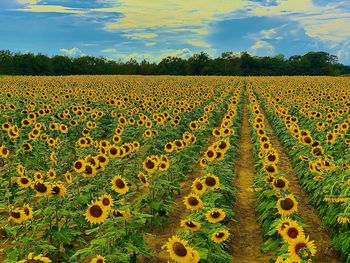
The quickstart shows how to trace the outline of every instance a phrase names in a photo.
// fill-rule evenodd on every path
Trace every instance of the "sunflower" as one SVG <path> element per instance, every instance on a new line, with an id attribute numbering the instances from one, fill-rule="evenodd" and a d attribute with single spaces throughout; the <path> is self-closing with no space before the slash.
<path id="1" fill-rule="evenodd" d="M 159 170 L 164 171 L 168 170 L 170 166 L 170 165 L 169 161 L 161 161 L 158 166 L 159 168 Z"/>
<path id="2" fill-rule="evenodd" d="M 26 218 L 26 216 L 23 210 L 18 208 L 10 207 L 9 210 L 9 216 L 8 220 L 18 224 L 21 224 Z"/>
<path id="3" fill-rule="evenodd" d="M 199 230 L 201 228 L 201 224 L 198 222 L 188 219 L 183 219 L 185 220 L 181 220 L 180 226 L 183 227 L 184 227 L 189 230 L 194 232 Z"/>
<path id="4" fill-rule="evenodd" d="M 282 217 L 279 221 L 276 227 L 277 232 L 278 232 L 281 236 L 286 227 L 287 226 L 293 223 L 294 222 L 291 218 L 287 217 Z"/>
<path id="5" fill-rule="evenodd" d="M 72 184 L 73 180 L 71 172 L 67 171 L 64 175 L 65 179 L 68 184 Z"/>
<path id="6" fill-rule="evenodd" d="M 32 184 L 32 179 L 29 178 L 23 175 L 19 177 L 17 177 L 16 181 L 18 185 L 22 188 L 27 188 L 31 186 Z"/>
<path id="7" fill-rule="evenodd" d="M 265 163 L 263 167 L 265 172 L 269 175 L 276 175 L 278 173 L 277 166 L 275 164 L 271 163 Z"/>
<path id="8" fill-rule="evenodd" d="M 138 177 L 141 182 L 143 186 L 148 187 L 149 185 L 148 178 L 144 173 L 140 172 L 139 171 Z"/>
<path id="9" fill-rule="evenodd" d="M 131 218 L 131 214 L 129 209 L 125 210 L 122 210 L 116 209 L 112 211 L 112 215 L 116 218 L 120 218 L 129 219 Z"/>
<path id="10" fill-rule="evenodd" d="M 273 151 L 270 151 L 266 154 L 265 159 L 265 163 L 271 163 L 275 164 L 278 163 L 279 159 L 279 156 L 277 152 Z"/>
<path id="11" fill-rule="evenodd" d="M 297 211 L 298 203 L 293 194 L 290 194 L 283 198 L 280 198 L 277 202 L 277 207 L 279 214 L 284 215 L 290 215 Z"/>
<path id="12" fill-rule="evenodd" d="M 99 224 L 103 223 L 106 219 L 108 215 L 107 210 L 103 204 L 102 205 L 101 201 L 94 201 L 90 203 L 85 214 L 85 219 L 92 224 Z"/>
<path id="13" fill-rule="evenodd" d="M 204 155 L 205 159 L 209 161 L 214 161 L 216 157 L 216 152 L 214 148 L 215 147 L 208 147 L 208 148 Z"/>
<path id="14" fill-rule="evenodd" d="M 56 182 L 51 185 L 52 191 L 52 195 L 64 197 L 66 193 L 67 190 L 65 186 L 60 182 Z"/>
<path id="15" fill-rule="evenodd" d="M 89 164 L 85 164 L 84 169 L 84 170 L 81 174 L 83 175 L 81 176 L 88 177 L 94 177 L 96 175 L 97 171 L 95 167 L 91 164 L 87 163 Z"/>
<path id="16" fill-rule="evenodd" d="M 8 158 L 10 152 L 6 146 L 2 145 L 1 147 L 0 145 L 0 157 L 4 158 Z"/>
<path id="17" fill-rule="evenodd" d="M 44 256 L 41 254 L 40 254 L 36 256 L 35 257 L 33 253 L 30 253 L 27 258 L 28 259 L 21 260 L 16 262 L 19 263 L 35 263 L 33 262 L 38 263 L 50 263 L 52 262 L 49 258 Z"/>
<path id="18" fill-rule="evenodd" d="M 127 185 L 127 181 L 119 175 L 116 175 L 112 180 L 111 182 L 112 186 L 112 190 L 120 194 L 124 194 L 128 192 L 129 191 L 129 187 Z"/>
<path id="19" fill-rule="evenodd" d="M 98 199 L 104 207 L 104 208 L 109 209 L 113 206 L 114 202 L 111 196 L 112 195 L 105 194 L 98 198 Z"/>
<path id="20" fill-rule="evenodd" d="M 223 229 L 225 230 L 221 230 L 214 232 L 211 236 L 211 240 L 216 243 L 220 243 L 226 240 L 227 240 L 230 235 L 230 234 L 227 230 Z"/>
<path id="21" fill-rule="evenodd" d="M 191 193 L 189 195 L 185 196 L 183 201 L 187 209 L 192 210 L 192 211 L 197 210 L 203 207 L 203 203 L 202 201 L 197 194 Z"/>
<path id="22" fill-rule="evenodd" d="M 150 157 L 148 157 L 144 160 L 143 165 L 144 170 L 146 170 L 149 174 L 150 172 L 150 174 L 155 172 L 157 168 L 158 164 L 159 163 Z"/>
<path id="23" fill-rule="evenodd" d="M 74 169 L 77 173 L 81 173 L 84 172 L 85 168 L 85 164 L 86 164 L 84 160 L 78 160 L 74 163 L 73 167 Z"/>
<path id="24" fill-rule="evenodd" d="M 292 259 L 293 259 L 298 262 L 300 262 L 300 260 L 303 260 L 303 262 L 310 262 L 315 255 L 316 253 L 316 246 L 314 245 L 314 241 L 309 241 L 309 237 L 306 237 L 303 235 L 294 240 L 289 244 L 288 251 Z"/>
<path id="25" fill-rule="evenodd" d="M 217 223 L 221 221 L 225 218 L 226 214 L 223 209 L 218 209 L 214 208 L 216 209 L 212 209 L 206 213 L 206 217 L 209 222 L 212 223 Z"/>
<path id="26" fill-rule="evenodd" d="M 203 179 L 203 181 L 206 187 L 211 190 L 218 189 L 220 186 L 220 181 L 218 177 L 212 174 L 207 174 Z"/>
<path id="27" fill-rule="evenodd" d="M 304 236 L 304 231 L 300 225 L 293 221 L 286 225 L 281 235 L 286 242 L 290 243 L 294 240 L 302 236 Z"/>
<path id="28" fill-rule="evenodd" d="M 51 167 L 47 173 L 47 178 L 52 180 L 56 178 L 56 171 L 52 168 Z"/>
<path id="29" fill-rule="evenodd" d="M 22 209 L 24 214 L 25 220 L 33 218 L 33 211 L 32 207 L 28 204 L 24 204 Z"/>
<path id="30" fill-rule="evenodd" d="M 25 169 L 23 165 L 19 164 L 16 168 L 17 173 L 22 176 L 23 174 L 24 176 Z"/>
<path id="31" fill-rule="evenodd" d="M 96 255 L 91 261 L 91 263 L 105 263 L 106 261 L 105 262 L 105 257 L 100 255 Z"/>
<path id="32" fill-rule="evenodd" d="M 274 189 L 280 191 L 280 190 L 284 190 L 288 189 L 289 182 L 286 178 L 282 176 L 283 177 L 276 178 L 273 180 L 272 185 Z"/>
<path id="33" fill-rule="evenodd" d="M 202 180 L 198 178 L 197 178 L 193 181 L 192 185 L 192 189 L 195 193 L 199 195 L 203 194 L 206 190 L 207 187 L 206 186 L 203 181 L 204 180 Z"/>
<path id="34" fill-rule="evenodd" d="M 47 196 L 51 195 L 52 188 L 51 187 L 48 183 L 41 181 L 43 180 L 39 180 L 34 182 L 33 181 L 32 187 L 35 191 L 37 197 L 43 196 Z"/>
<path id="35" fill-rule="evenodd" d="M 187 247 L 188 241 L 180 238 L 179 237 L 175 235 L 170 238 L 169 239 L 165 246 L 166 247 L 171 259 L 181 263 L 189 263 L 193 257 L 192 253 L 191 252 L 191 248 Z"/>

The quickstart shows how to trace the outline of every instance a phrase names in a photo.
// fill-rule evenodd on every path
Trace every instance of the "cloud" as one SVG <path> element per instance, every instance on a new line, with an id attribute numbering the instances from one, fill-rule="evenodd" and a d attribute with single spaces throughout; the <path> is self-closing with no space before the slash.
<path id="1" fill-rule="evenodd" d="M 17 11 L 33 12 L 42 13 L 61 13 L 80 14 L 85 13 L 85 11 L 81 9 L 77 8 L 72 8 L 63 6 L 53 5 L 29 5 L 24 8 L 14 9 Z"/>
<path id="2" fill-rule="evenodd" d="M 146 32 L 142 33 L 135 33 L 125 34 L 126 37 L 133 39 L 149 39 L 156 38 L 158 35 L 154 33 L 149 33 Z"/>
<path id="3" fill-rule="evenodd" d="M 343 3 L 340 1 L 330 1 L 325 5 L 317 5 L 311 0 L 278 0 L 276 5 L 270 6 L 256 5 L 251 9 L 250 14 L 251 15 L 271 17 L 277 17 L 279 16 L 290 20 L 299 22 L 304 29 L 306 34 L 312 38 L 316 38 L 322 41 L 340 42 L 348 39 L 350 34 L 350 27 L 345 25 L 350 25 L 350 11 L 343 8 Z"/>
<path id="4" fill-rule="evenodd" d="M 59 51 L 63 53 L 66 56 L 79 57 L 87 55 L 85 54 L 79 49 L 75 47 L 74 47 L 70 49 L 67 49 L 61 48 Z"/>
<path id="5" fill-rule="evenodd" d="M 152 46 L 153 46 L 157 43 L 153 42 L 147 42 L 145 45 L 149 47 Z"/>
<path id="6" fill-rule="evenodd" d="M 117 52 L 117 50 L 113 48 L 107 48 L 109 49 L 104 49 L 99 52 L 106 53 L 113 53 Z"/>
<path id="7" fill-rule="evenodd" d="M 131 53 L 132 54 L 126 52 L 124 53 L 115 53 L 112 55 L 115 59 L 119 59 L 123 61 L 129 61 L 130 59 L 134 59 L 138 61 L 141 61 L 145 59 L 149 61 L 158 62 L 160 61 L 167 56 L 178 57 L 186 59 L 190 57 L 195 53 L 188 48 L 184 48 L 182 49 L 170 49 L 163 51 L 156 51 L 144 53 L 139 53 L 135 52 Z"/>
<path id="8" fill-rule="evenodd" d="M 39 2 L 41 1 L 39 0 L 17 0 L 16 2 L 23 5 L 34 5 L 38 3 Z"/>
<path id="9" fill-rule="evenodd" d="M 207 43 L 203 41 L 188 41 L 187 43 L 193 46 L 200 47 L 209 47 L 211 46 Z"/>
<path id="10" fill-rule="evenodd" d="M 254 45 L 251 46 L 250 49 L 254 55 L 255 54 L 256 54 L 258 50 L 261 51 L 269 53 L 270 55 L 274 53 L 274 49 L 273 45 L 266 41 L 261 40 L 257 40 Z"/>

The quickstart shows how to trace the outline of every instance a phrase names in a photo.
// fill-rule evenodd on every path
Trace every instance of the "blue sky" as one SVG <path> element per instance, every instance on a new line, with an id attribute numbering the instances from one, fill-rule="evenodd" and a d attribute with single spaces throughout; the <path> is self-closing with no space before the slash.
<path id="1" fill-rule="evenodd" d="M 72 56 L 92 55 L 103 56 L 116 60 L 120 59 L 124 61 L 132 58 L 158 61 L 163 57 L 170 55 L 174 56 L 187 57 L 196 52 L 205 51 L 213 56 L 219 56 L 222 52 L 229 51 L 237 52 L 246 51 L 254 55 L 274 55 L 283 54 L 287 56 L 322 50 L 337 55 L 342 63 L 350 64 L 350 0 L 341 1 L 323 0 L 181 0 L 33 0 L 0 0 L 0 49 L 7 49 L 14 51 L 42 53 L 50 55 L 61 54 Z"/>

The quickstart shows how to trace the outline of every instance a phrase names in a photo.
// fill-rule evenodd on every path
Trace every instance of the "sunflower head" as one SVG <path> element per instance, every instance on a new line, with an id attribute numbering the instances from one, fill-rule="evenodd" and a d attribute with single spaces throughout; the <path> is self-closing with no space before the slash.
<path id="1" fill-rule="evenodd" d="M 119 175 L 115 175 L 111 182 L 112 186 L 112 190 L 120 194 L 124 194 L 128 192 L 129 190 L 129 186 L 128 188 L 126 179 L 123 178 Z"/>
<path id="2" fill-rule="evenodd" d="M 199 230 L 201 228 L 201 224 L 198 222 L 188 219 L 184 219 L 183 221 L 182 219 L 180 225 L 186 229 L 194 232 Z"/>
<path id="3" fill-rule="evenodd" d="M 111 196 L 112 195 L 105 194 L 101 196 L 98 199 L 104 207 L 104 208 L 109 209 L 113 206 L 114 202 Z"/>
<path id="4" fill-rule="evenodd" d="M 220 186 L 220 181 L 218 177 L 212 174 L 207 174 L 203 179 L 203 181 L 206 187 L 211 190 L 218 189 Z"/>
<path id="5" fill-rule="evenodd" d="M 225 218 L 226 214 L 224 210 L 222 209 L 218 209 L 214 208 L 216 209 L 212 209 L 207 212 L 206 215 L 207 220 L 211 223 L 217 223 L 221 221 Z"/>
<path id="6" fill-rule="evenodd" d="M 294 196 L 291 194 L 290 194 L 283 198 L 279 198 L 277 202 L 277 207 L 279 214 L 284 215 L 290 215 L 297 211 L 298 203 Z"/>
<path id="7" fill-rule="evenodd" d="M 92 224 L 99 224 L 103 223 L 106 219 L 108 215 L 108 212 L 104 205 L 100 202 L 102 201 L 93 201 L 88 207 L 86 212 L 85 215 L 86 220 Z"/>
<path id="8" fill-rule="evenodd" d="M 185 196 L 183 201 L 187 209 L 191 210 L 192 211 L 197 210 L 203 207 L 203 203 L 202 201 L 197 194 L 191 193 L 189 195 Z"/>
<path id="9" fill-rule="evenodd" d="M 226 240 L 227 240 L 230 235 L 230 234 L 225 228 L 224 230 L 220 230 L 215 232 L 211 235 L 211 240 L 216 243 L 220 243 L 225 241 Z"/>
<path id="10" fill-rule="evenodd" d="M 203 194 L 206 190 L 207 189 L 206 185 L 203 180 L 202 180 L 198 178 L 197 178 L 193 181 L 192 185 L 192 189 L 195 193 L 199 195 Z"/>

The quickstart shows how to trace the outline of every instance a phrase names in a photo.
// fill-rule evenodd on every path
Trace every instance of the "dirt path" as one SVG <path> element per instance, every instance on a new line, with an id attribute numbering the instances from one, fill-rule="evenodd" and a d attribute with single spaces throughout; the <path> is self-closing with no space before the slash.
<path id="1" fill-rule="evenodd" d="M 192 190 L 191 186 L 195 178 L 199 177 L 203 169 L 199 164 L 199 161 L 192 165 L 193 172 L 189 174 L 185 177 L 184 181 L 180 182 L 180 187 L 181 191 L 180 195 L 176 197 L 175 202 L 170 209 L 170 213 L 167 220 L 160 226 L 156 227 L 151 231 L 150 235 L 146 235 L 145 238 L 150 248 L 151 248 L 153 257 L 151 258 L 143 258 L 138 259 L 138 262 L 151 263 L 155 263 L 168 262 L 169 257 L 167 252 L 161 248 L 167 241 L 171 236 L 175 234 L 180 227 L 181 219 L 185 219 L 190 213 L 186 208 L 183 202 L 184 196 L 188 195 Z M 210 136 L 204 150 L 202 150 L 201 154 L 214 142 L 215 138 L 214 136 Z"/>
<path id="2" fill-rule="evenodd" d="M 305 191 L 301 187 L 295 174 L 293 169 L 292 164 L 284 148 L 281 144 L 276 134 L 269 123 L 265 116 L 265 123 L 266 131 L 274 148 L 278 151 L 280 160 L 277 166 L 280 172 L 289 180 L 290 184 L 289 189 L 292 193 L 296 195 L 298 202 L 298 212 L 304 219 L 307 225 L 304 229 L 307 234 L 309 235 L 312 240 L 315 240 L 315 244 L 317 248 L 316 261 L 318 263 L 333 263 L 340 262 L 338 253 L 331 247 L 331 241 L 330 234 L 327 228 L 321 225 L 321 221 L 319 217 L 315 208 L 307 203 L 308 197 Z"/>
<path id="3" fill-rule="evenodd" d="M 268 254 L 264 254 L 260 251 L 260 247 L 263 243 L 263 236 L 261 232 L 260 226 L 257 222 L 258 216 L 256 212 L 256 198 L 255 193 L 248 190 L 253 184 L 253 178 L 255 173 L 253 155 L 253 147 L 249 133 L 249 126 L 247 106 L 245 102 L 243 110 L 243 120 L 240 137 L 238 154 L 236 162 L 235 171 L 236 176 L 234 184 L 237 189 L 237 198 L 234 210 L 236 222 L 233 222 L 231 228 L 233 237 L 230 246 L 230 251 L 233 258 L 233 262 L 238 263 L 254 263 L 267 262 L 272 258 Z"/>

